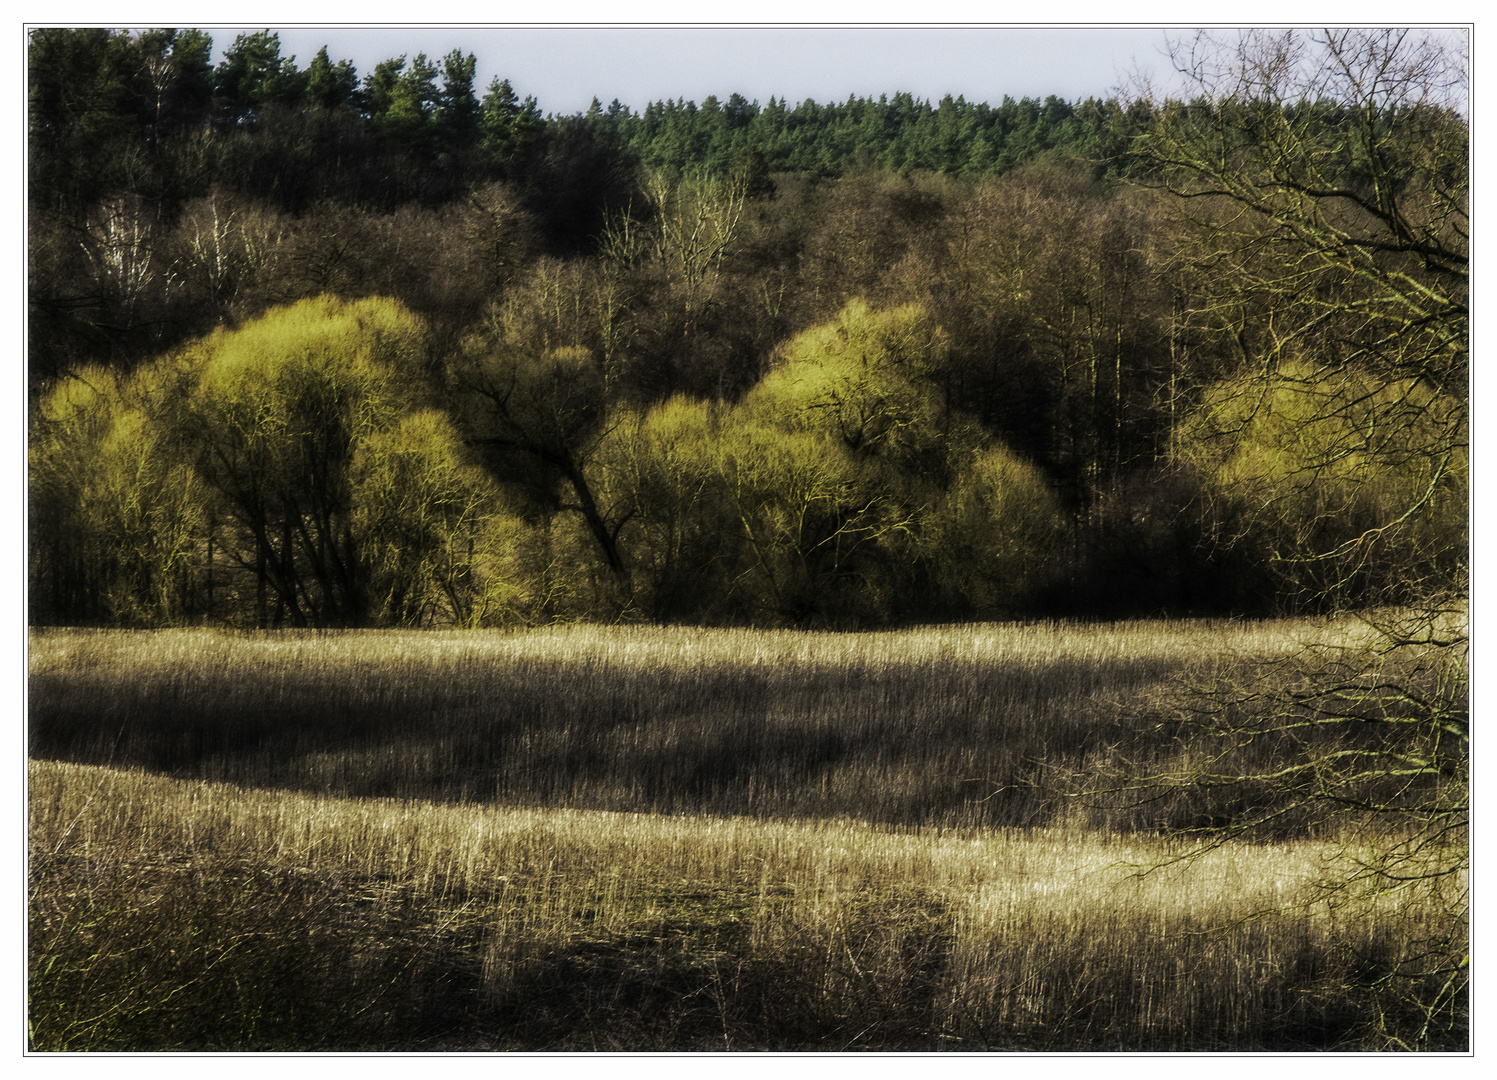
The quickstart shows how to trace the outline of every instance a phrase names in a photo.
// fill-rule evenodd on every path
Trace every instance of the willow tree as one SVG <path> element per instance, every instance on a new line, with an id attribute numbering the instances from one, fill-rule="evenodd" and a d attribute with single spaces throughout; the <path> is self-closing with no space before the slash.
<path id="1" fill-rule="evenodd" d="M 1458 446 L 1438 455 L 1428 452 L 1458 423 L 1465 404 L 1426 385 L 1374 377 L 1360 367 L 1346 366 L 1333 373 L 1298 361 L 1281 363 L 1273 376 L 1245 375 L 1211 385 L 1185 428 L 1183 458 L 1198 469 L 1217 545 L 1243 548 L 1266 571 L 1265 583 L 1296 610 L 1331 611 L 1369 605 L 1416 605 L 1460 583 L 1466 558 L 1467 473 L 1464 450 Z"/>
<path id="2" fill-rule="evenodd" d="M 361 439 L 350 464 L 352 529 L 367 576 L 371 617 L 380 624 L 478 626 L 514 615 L 525 599 L 512 548 L 522 524 L 506 512 L 491 479 L 473 462 L 450 420 L 439 411 L 424 409 L 408 413 L 390 425 L 374 429 Z"/>
<path id="3" fill-rule="evenodd" d="M 1239 529 L 1271 538 L 1265 557 L 1280 562 L 1304 601 L 1330 613 L 1355 605 L 1356 630 L 1329 630 L 1294 656 L 1240 672 L 1179 710 L 1186 765 L 1134 777 L 1128 787 L 1149 802 L 1189 791 L 1215 809 L 1193 822 L 1207 848 L 1234 836 L 1331 835 L 1347 841 L 1319 900 L 1363 905 L 1389 927 L 1383 954 L 1360 958 L 1370 1026 L 1403 1047 L 1447 1045 L 1465 1040 L 1468 895 L 1467 589 L 1463 503 L 1468 419 L 1468 140 L 1466 39 L 1460 33 L 1364 30 L 1247 32 L 1227 38 L 1205 33 L 1174 43 L 1172 58 L 1192 91 L 1186 100 L 1149 100 L 1156 121 L 1132 145 L 1139 170 L 1171 194 L 1185 227 L 1179 270 L 1195 279 L 1193 317 L 1236 357 L 1236 372 L 1206 395 L 1219 490 L 1236 497 Z"/>
<path id="4" fill-rule="evenodd" d="M 782 361 L 746 396 L 745 405 L 755 415 L 795 429 L 824 434 L 860 457 L 882 460 L 909 470 L 941 475 L 954 448 L 960 449 L 971 437 L 971 425 L 950 411 L 937 388 L 936 376 L 947 364 L 949 349 L 946 333 L 919 304 L 876 310 L 861 299 L 852 299 L 834 319 L 798 335 L 784 347 Z"/>
<path id="5" fill-rule="evenodd" d="M 362 625 L 375 614 L 369 563 L 355 527 L 354 461 L 374 437 L 393 427 L 410 406 L 412 373 L 422 347 L 422 326 L 409 312 L 389 301 L 376 299 L 349 303 L 322 297 L 276 310 L 238 330 L 220 332 L 188 348 L 184 362 L 193 373 L 193 387 L 179 419 L 184 446 L 202 482 L 214 495 L 215 539 L 224 558 L 253 575 L 257 624 Z"/>
<path id="6" fill-rule="evenodd" d="M 1060 501 L 1038 468 L 994 440 L 963 463 L 948 489 L 932 504 L 923 524 L 920 549 L 944 598 L 958 610 L 964 609 L 984 617 L 1008 617 L 1029 607 L 1045 589 L 1058 583 L 1065 565 L 1066 538 L 1066 521 Z"/>
<path id="7" fill-rule="evenodd" d="M 608 501 L 623 524 L 619 542 L 628 555 L 632 604 L 653 619 L 713 619 L 722 617 L 729 605 L 742 568 L 742 524 L 724 478 L 725 435 L 721 417 L 727 410 L 717 404 L 678 395 L 645 411 L 619 409 L 600 450 L 599 461 Z"/>
<path id="8" fill-rule="evenodd" d="M 978 441 L 974 424 L 949 409 L 933 378 L 947 361 L 947 335 L 918 304 L 879 310 L 860 299 L 849 302 L 833 320 L 799 334 L 783 347 L 781 359 L 731 414 L 725 432 L 726 474 L 758 575 L 780 616 L 801 622 L 814 618 L 879 620 L 915 595 L 921 519 Z"/>
<path id="9" fill-rule="evenodd" d="M 93 367 L 61 380 L 38 401 L 29 444 L 30 566 L 33 620 L 151 626 L 183 621 L 190 613 L 195 599 L 193 556 L 202 531 L 204 503 L 200 484 L 160 414 L 173 393 L 174 371 L 157 367 L 127 376 Z"/>

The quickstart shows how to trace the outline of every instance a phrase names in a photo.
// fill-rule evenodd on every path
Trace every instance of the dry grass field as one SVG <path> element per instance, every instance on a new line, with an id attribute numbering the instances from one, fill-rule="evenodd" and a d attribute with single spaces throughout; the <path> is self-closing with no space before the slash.
<path id="1" fill-rule="evenodd" d="M 1121 759 L 1168 766 L 1186 752 L 1154 706 L 1173 684 L 1286 651 L 1300 635 L 1355 637 L 1357 624 L 1166 623 L 958 627 L 857 635 L 693 629 L 581 628 L 518 633 L 34 633 L 31 639 L 30 1034 L 33 1049 L 650 1050 L 1166 1050 L 1384 1048 L 1407 1024 L 1374 988 L 1391 955 L 1441 917 L 1396 895 L 1351 909 L 1327 904 L 1315 883 L 1343 877 L 1360 839 L 1319 834 L 1232 846 L 1176 863 L 1189 847 L 1163 833 L 1220 810 L 1185 796 L 1140 808 L 1066 797 Z M 1465 1045 L 1460 1018 L 1448 1023 L 1431 1048 Z"/>

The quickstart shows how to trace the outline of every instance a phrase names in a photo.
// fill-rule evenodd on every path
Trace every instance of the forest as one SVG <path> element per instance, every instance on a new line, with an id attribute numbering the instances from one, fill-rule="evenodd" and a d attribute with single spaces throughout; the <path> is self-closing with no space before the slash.
<path id="1" fill-rule="evenodd" d="M 472 54 L 391 58 L 364 75 L 322 50 L 301 68 L 270 32 L 240 35 L 213 67 L 211 37 L 197 30 L 33 29 L 29 44 L 29 615 L 33 625 L 298 627 L 501 626 L 584 620 L 840 628 L 1015 617 L 1314 613 L 1463 593 L 1467 562 L 1467 118 L 1413 68 L 1353 96 L 1203 96 L 1197 100 L 926 102 L 901 93 L 834 104 L 677 99 L 556 116 L 498 78 L 480 94 Z"/>

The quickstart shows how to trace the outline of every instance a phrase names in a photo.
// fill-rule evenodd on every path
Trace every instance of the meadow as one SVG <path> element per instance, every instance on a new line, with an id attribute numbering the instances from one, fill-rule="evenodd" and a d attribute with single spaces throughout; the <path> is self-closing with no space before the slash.
<path id="1" fill-rule="evenodd" d="M 1342 878 L 1366 837 L 1288 830 L 1271 843 L 1231 844 L 1197 857 L 1182 830 L 1222 815 L 1209 790 L 1144 801 L 1099 797 L 1117 769 L 1169 769 L 1196 752 L 1177 720 L 1181 689 L 1291 650 L 1302 637 L 1356 641 L 1357 622 L 1175 622 L 953 626 L 870 634 L 579 626 L 526 632 L 33 632 L 30 641 L 30 1037 L 34 1050 L 1212 1050 L 1385 1049 L 1432 1019 L 1373 991 L 1394 954 L 1445 916 L 1394 895 L 1352 908 L 1326 902 L 1318 883 Z M 1458 1016 L 1422 1046 L 1463 1047 Z"/>

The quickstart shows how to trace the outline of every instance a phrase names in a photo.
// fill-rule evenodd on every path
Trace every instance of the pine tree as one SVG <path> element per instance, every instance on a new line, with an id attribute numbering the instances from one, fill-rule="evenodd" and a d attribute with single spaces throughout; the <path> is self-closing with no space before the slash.
<path id="1" fill-rule="evenodd" d="M 349 107 L 356 99 L 358 85 L 356 71 L 349 61 L 343 60 L 334 65 L 329 59 L 327 47 L 323 46 L 308 66 L 306 99 L 309 105 L 331 110 Z"/>
<path id="2" fill-rule="evenodd" d="M 215 93 L 220 121 L 228 126 L 254 122 L 267 105 L 293 102 L 300 98 L 305 84 L 305 74 L 297 70 L 294 57 L 281 58 L 278 34 L 267 30 L 251 34 L 241 34 L 227 51 L 215 74 Z"/>
<path id="3" fill-rule="evenodd" d="M 535 99 L 529 95 L 521 103 L 509 81 L 496 78 L 491 83 L 481 105 L 477 121 L 480 155 L 486 166 L 499 178 L 510 179 L 518 178 L 530 154 L 539 141 L 545 126 Z"/>
<path id="4" fill-rule="evenodd" d="M 479 133 L 479 104 L 474 89 L 476 58 L 471 52 L 465 58 L 459 50 L 453 50 L 444 58 L 442 67 L 443 85 L 438 97 L 437 120 L 444 149 L 449 153 L 465 151 L 476 145 Z"/>

